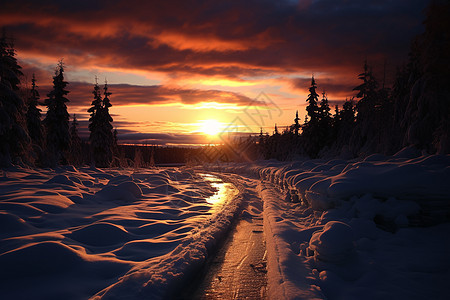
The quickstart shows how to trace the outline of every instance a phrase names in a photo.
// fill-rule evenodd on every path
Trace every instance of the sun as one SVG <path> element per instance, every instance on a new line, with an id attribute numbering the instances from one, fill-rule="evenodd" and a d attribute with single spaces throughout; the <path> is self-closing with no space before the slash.
<path id="1" fill-rule="evenodd" d="M 200 125 L 200 131 L 210 136 L 215 136 L 221 132 L 222 127 L 221 123 L 216 120 L 211 119 L 209 120 L 203 120 Z"/>

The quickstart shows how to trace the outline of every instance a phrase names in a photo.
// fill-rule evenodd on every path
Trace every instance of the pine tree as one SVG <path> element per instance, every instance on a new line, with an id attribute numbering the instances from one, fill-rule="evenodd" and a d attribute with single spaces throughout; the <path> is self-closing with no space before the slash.
<path id="1" fill-rule="evenodd" d="M 352 97 L 350 100 L 346 100 L 343 106 L 343 109 L 341 113 L 341 119 L 343 124 L 349 124 L 351 128 L 354 124 L 356 119 L 355 116 L 355 110 L 354 101 Z"/>
<path id="2" fill-rule="evenodd" d="M 44 140 L 43 125 L 42 126 L 41 114 L 42 110 L 38 106 L 40 105 L 39 100 L 40 96 L 37 89 L 35 76 L 33 73 L 32 78 L 32 87 L 30 92 L 30 96 L 28 102 L 28 107 L 26 115 L 27 125 L 28 132 L 31 140 L 34 145 L 42 149 Z"/>
<path id="3" fill-rule="evenodd" d="M 50 158 L 52 164 L 58 163 L 67 164 L 67 159 L 66 154 L 70 147 L 69 120 L 70 117 L 68 113 L 66 103 L 70 101 L 65 96 L 70 92 L 66 90 L 67 83 L 64 79 L 64 68 L 62 60 L 58 63 L 53 80 L 53 90 L 48 93 L 44 104 L 47 106 L 47 112 L 44 121 L 47 136 L 46 143 Z"/>
<path id="4" fill-rule="evenodd" d="M 368 65 L 366 60 L 364 63 L 364 72 L 358 75 L 358 79 L 362 80 L 364 82 L 352 90 L 359 92 L 355 97 L 361 99 L 356 103 L 356 108 L 358 113 L 357 117 L 357 121 L 360 122 L 365 119 L 372 113 L 374 108 L 376 104 L 378 84 L 373 75 L 372 69 Z"/>
<path id="5" fill-rule="evenodd" d="M 94 99 L 91 104 L 92 106 L 87 110 L 90 114 L 89 125 L 90 136 L 89 137 L 90 146 L 92 155 L 93 163 L 100 166 L 102 160 L 105 154 L 103 150 L 102 138 L 101 125 L 101 120 L 102 108 L 103 108 L 101 96 L 100 89 L 97 82 L 97 76 L 95 80 L 94 90 L 92 92 L 94 96 Z"/>
<path id="6" fill-rule="evenodd" d="M 300 118 L 298 116 L 298 109 L 296 112 L 296 116 L 294 120 L 294 126 L 293 128 L 295 136 L 298 136 L 299 135 L 300 123 L 299 124 Z"/>
<path id="7" fill-rule="evenodd" d="M 353 98 L 349 99 L 351 100 L 346 100 L 340 113 L 340 124 L 337 138 L 338 145 L 342 146 L 344 145 L 348 145 L 349 142 L 354 130 L 356 118 L 355 115 L 355 108 Z"/>
<path id="8" fill-rule="evenodd" d="M 405 99 L 406 108 L 402 118 L 402 126 L 404 130 L 404 146 L 413 145 L 430 153 L 437 152 L 443 154 L 450 153 L 450 84 L 450 37 L 448 33 L 450 29 L 450 5 L 449 1 L 432 0 L 426 11 L 425 32 L 416 38 L 412 47 L 407 72 L 407 88 L 404 95 L 395 95 L 396 110 L 403 111 L 397 103 Z"/>
<path id="9" fill-rule="evenodd" d="M 330 145 L 331 141 L 331 137 L 332 131 L 331 132 L 332 121 L 329 104 L 328 99 L 325 92 L 323 92 L 323 97 L 320 104 L 319 111 L 319 137 L 320 139 L 319 146 L 321 149 L 327 145 Z"/>
<path id="10" fill-rule="evenodd" d="M 307 113 L 310 118 L 309 124 L 314 127 L 318 124 L 319 116 L 318 98 L 319 96 L 316 91 L 317 88 L 314 76 L 312 76 L 311 85 L 309 89 L 310 94 L 309 94 L 307 99 L 305 100 L 308 104 L 306 108 Z"/>
<path id="11" fill-rule="evenodd" d="M 325 122 L 328 126 L 331 120 L 331 116 L 329 104 L 327 96 L 325 92 L 323 92 L 323 97 L 320 104 L 319 111 L 320 120 L 321 122 Z"/>
<path id="12" fill-rule="evenodd" d="M 8 166 L 11 162 L 16 163 L 29 161 L 28 156 L 30 140 L 26 128 L 25 109 L 26 109 L 24 101 L 18 94 L 20 81 L 20 77 L 23 75 L 15 57 L 15 49 L 12 41 L 9 41 L 4 32 L 0 40 L 0 166 Z"/>
<path id="13" fill-rule="evenodd" d="M 302 134 L 303 142 L 303 146 L 307 154 L 311 157 L 316 158 L 321 148 L 320 127 L 320 113 L 318 103 L 318 98 L 319 96 L 316 91 L 317 87 L 314 77 L 312 77 L 311 84 L 309 91 L 310 92 L 306 101 L 308 104 L 306 108 L 307 114 L 309 116 L 309 120 L 305 117 L 305 123 Z"/>
<path id="14" fill-rule="evenodd" d="M 114 140 L 113 127 L 111 123 L 113 120 L 109 113 L 109 108 L 112 106 L 108 97 L 112 94 L 108 90 L 107 82 L 105 83 L 104 90 L 104 97 L 102 101 L 101 96 L 100 89 L 96 81 L 93 92 L 94 96 L 94 100 L 92 102 L 92 107 L 87 111 L 91 113 L 89 128 L 90 132 L 90 136 L 89 138 L 94 162 L 97 167 L 108 167 L 112 164 L 113 156 Z"/>
<path id="15" fill-rule="evenodd" d="M 332 133 L 331 135 L 332 143 L 337 144 L 337 140 L 338 136 L 341 126 L 342 121 L 341 118 L 341 110 L 340 110 L 338 105 L 335 105 L 335 111 L 333 116 L 332 117 L 331 128 L 332 126 Z"/>
<path id="16" fill-rule="evenodd" d="M 358 92 L 356 96 L 359 100 L 356 104 L 356 109 L 357 113 L 356 118 L 356 125 L 350 142 L 352 151 L 361 155 L 365 155 L 374 152 L 379 142 L 376 138 L 377 132 L 379 129 L 377 127 L 380 117 L 378 90 L 378 84 L 373 75 L 372 69 L 368 65 L 366 60 L 364 63 L 364 72 L 358 75 L 358 78 L 364 82 L 353 89 L 353 90 Z"/>
<path id="17" fill-rule="evenodd" d="M 73 120 L 70 129 L 70 138 L 71 142 L 70 155 L 70 162 L 74 165 L 81 165 L 83 161 L 82 156 L 82 141 L 79 135 L 78 130 L 78 126 L 79 124 L 76 117 L 76 114 L 73 114 Z"/>
<path id="18" fill-rule="evenodd" d="M 109 108 L 112 107 L 109 97 L 112 93 L 108 92 L 107 82 L 105 82 L 104 88 L 104 92 L 103 107 L 101 111 L 101 125 L 102 130 L 103 142 L 105 146 L 105 154 L 106 152 L 105 161 L 105 165 L 108 166 L 111 164 L 113 156 L 113 149 L 114 143 L 113 128 L 112 124 L 113 120 L 109 112 Z"/>

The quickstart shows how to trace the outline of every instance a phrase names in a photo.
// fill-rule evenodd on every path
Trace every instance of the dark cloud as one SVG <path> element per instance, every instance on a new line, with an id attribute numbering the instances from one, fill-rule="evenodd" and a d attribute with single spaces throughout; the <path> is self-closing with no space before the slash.
<path id="1" fill-rule="evenodd" d="M 94 3 L 85 1 L 40 1 L 39 6 L 33 1 L 13 0 L 5 3 L 0 14 L 0 24 L 8 27 L 17 38 L 17 45 L 24 51 L 42 52 L 56 57 L 69 56 L 73 64 L 84 63 L 94 63 L 112 67 L 160 70 L 169 72 L 178 70 L 196 73 L 234 76 L 247 73 L 249 69 L 260 69 L 270 72 L 335 70 L 345 68 L 357 68 L 366 57 L 375 61 L 386 58 L 394 64 L 406 56 L 411 38 L 421 30 L 422 11 L 426 4 L 427 0 L 370 1 L 364 0 L 339 0 L 301 1 L 298 5 L 290 1 L 157 1 L 102 1 Z"/>
<path id="2" fill-rule="evenodd" d="M 328 95 L 332 95 L 336 97 L 348 97 L 352 92 L 352 90 L 355 86 L 353 81 L 347 82 L 349 81 L 342 80 L 326 77 L 316 76 L 315 81 L 316 81 L 317 91 L 318 95 L 325 91 Z M 311 78 L 296 78 L 290 80 L 294 88 L 302 91 L 307 92 L 311 84 Z"/>
<path id="3" fill-rule="evenodd" d="M 320 92 L 326 90 L 332 104 L 338 103 L 351 94 L 365 59 L 373 66 L 379 80 L 386 64 L 387 84 L 396 66 L 406 60 L 411 39 L 423 30 L 423 10 L 429 1 L 425 0 L 255 0 L 215 1 L 211 0 L 149 1 L 130 0 L 126 1 L 48 0 L 1 0 L 0 25 L 15 38 L 19 61 L 23 56 L 27 59 L 21 62 L 29 79 L 36 72 L 42 99 L 50 89 L 53 69 L 47 67 L 43 60 L 53 59 L 55 63 L 62 57 L 68 66 L 91 69 L 111 68 L 118 70 L 154 71 L 164 73 L 166 77 L 182 81 L 199 75 L 203 78 L 246 80 L 270 78 L 281 78 L 295 90 L 306 92 L 310 83 L 309 74 L 315 73 Z M 206 90 L 159 85 L 145 86 L 122 84 L 110 84 L 113 105 L 217 102 L 245 106 L 252 100 L 241 94 L 216 89 Z M 70 105 L 87 108 L 92 100 L 92 84 L 81 82 L 71 82 L 69 77 Z M 195 135 L 170 135 L 144 134 L 121 131 L 127 141 L 146 139 L 181 143 L 199 138 Z M 27 64 L 33 57 L 37 62 Z"/>

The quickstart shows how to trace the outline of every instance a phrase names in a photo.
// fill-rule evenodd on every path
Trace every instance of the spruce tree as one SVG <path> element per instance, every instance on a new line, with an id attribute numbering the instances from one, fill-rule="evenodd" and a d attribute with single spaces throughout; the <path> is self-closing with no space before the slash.
<path id="1" fill-rule="evenodd" d="M 8 39 L 4 32 L 0 40 L 0 166 L 7 166 L 12 163 L 19 163 L 22 161 L 28 162 L 28 156 L 29 146 L 30 140 L 26 128 L 25 109 L 26 109 L 24 101 L 18 94 L 20 82 L 20 77 L 23 75 L 15 57 L 15 49 L 12 41 Z"/>
<path id="2" fill-rule="evenodd" d="M 108 90 L 107 82 L 105 83 L 104 90 L 104 97 L 102 101 L 101 96 L 100 89 L 96 81 L 93 92 L 94 96 L 91 108 L 87 111 L 91 113 L 89 128 L 90 132 L 90 141 L 93 163 L 98 167 L 110 167 L 113 158 L 114 136 L 111 123 L 113 120 L 109 113 L 109 108 L 113 105 L 111 105 L 109 97 L 111 94 Z"/>
<path id="3" fill-rule="evenodd" d="M 89 124 L 89 128 L 90 134 L 89 139 L 92 156 L 93 162 L 95 165 L 99 165 L 105 154 L 103 150 L 102 139 L 101 134 L 102 136 L 101 127 L 102 101 L 101 96 L 100 89 L 97 82 L 97 77 L 92 94 L 94 95 L 94 99 L 91 104 L 92 106 L 87 110 L 90 114 Z"/>
<path id="4" fill-rule="evenodd" d="M 397 95 L 395 99 L 395 109 L 401 111 L 400 102 L 406 98 L 406 108 L 402 118 L 402 126 L 404 130 L 404 146 L 413 145 L 430 153 L 437 152 L 443 154 L 450 153 L 450 68 L 450 17 L 450 5 L 449 1 L 435 0 L 430 2 L 426 11 L 425 32 L 416 38 L 412 47 L 409 62 L 407 68 L 407 88 L 405 94 Z"/>
<path id="5" fill-rule="evenodd" d="M 358 153 L 358 155 L 364 155 L 375 151 L 376 145 L 379 141 L 374 138 L 377 134 L 377 123 L 379 119 L 379 110 L 376 109 L 379 107 L 378 90 L 378 84 L 373 75 L 372 69 L 368 65 L 366 60 L 364 63 L 364 72 L 358 75 L 358 78 L 363 81 L 360 85 L 354 88 L 353 90 L 358 92 L 356 96 L 359 100 L 356 104 L 356 109 L 357 113 L 356 118 L 356 126 L 351 139 L 351 147 L 353 152 Z"/>
<path id="6" fill-rule="evenodd" d="M 26 115 L 27 125 L 28 132 L 32 143 L 36 146 L 42 149 L 44 138 L 43 127 L 41 118 L 41 114 L 42 110 L 38 106 L 40 105 L 39 100 L 40 96 L 37 89 L 35 76 L 33 73 L 32 78 L 32 87 L 30 92 L 30 96 L 28 102 L 28 107 Z"/>
<path id="7" fill-rule="evenodd" d="M 300 123 L 299 124 L 300 118 L 298 116 L 298 109 L 296 112 L 296 116 L 294 120 L 294 128 L 293 126 L 295 136 L 298 136 L 299 135 Z"/>
<path id="8" fill-rule="evenodd" d="M 343 109 L 340 115 L 341 115 L 341 119 L 343 124 L 346 125 L 348 124 L 351 129 L 354 125 L 355 121 L 355 110 L 354 101 L 352 97 L 350 100 L 346 100 L 343 106 Z"/>
<path id="9" fill-rule="evenodd" d="M 342 146 L 344 145 L 348 145 L 354 129 L 356 117 L 355 116 L 355 108 L 353 98 L 349 99 L 351 100 L 346 100 L 340 113 L 340 124 L 337 138 L 338 145 Z"/>
<path id="10" fill-rule="evenodd" d="M 309 124 L 313 127 L 317 126 L 319 119 L 319 115 L 318 98 L 319 96 L 316 91 L 317 88 L 314 76 L 312 76 L 311 83 L 309 90 L 310 93 L 307 98 L 306 101 L 308 104 L 306 108 L 307 113 L 310 118 L 309 122 L 307 123 Z"/>
<path id="11" fill-rule="evenodd" d="M 73 120 L 71 124 L 70 131 L 71 148 L 70 149 L 70 163 L 77 166 L 77 165 L 81 165 L 83 161 L 82 154 L 82 141 L 79 135 L 78 130 L 78 126 L 79 124 L 76 117 L 76 114 L 73 114 Z"/>
<path id="12" fill-rule="evenodd" d="M 106 152 L 105 161 L 105 166 L 109 166 L 111 164 L 113 156 L 113 149 L 114 143 L 113 128 L 112 124 L 113 120 L 109 112 L 109 108 L 112 107 L 109 97 L 112 93 L 108 92 L 108 86 L 106 81 L 104 87 L 104 92 L 103 107 L 101 111 L 101 123 L 103 142 L 105 146 L 105 154 Z"/>
<path id="13" fill-rule="evenodd" d="M 323 96 L 319 107 L 319 137 L 320 139 L 319 146 L 321 149 L 331 143 L 331 138 L 332 130 L 331 132 L 332 121 L 329 104 L 328 99 L 325 92 L 323 92 Z"/>
<path id="14" fill-rule="evenodd" d="M 320 126 L 319 128 L 320 115 L 318 103 L 318 98 L 319 96 L 316 91 L 317 87 L 314 77 L 312 77 L 311 84 L 308 97 L 306 101 L 308 104 L 306 108 L 307 114 L 309 116 L 309 120 L 305 117 L 305 123 L 302 134 L 303 140 L 303 146 L 307 154 L 311 157 L 315 158 L 318 154 L 321 148 L 320 141 L 321 141 L 320 134 Z"/>
<path id="15" fill-rule="evenodd" d="M 66 90 L 67 83 L 64 79 L 64 68 L 62 60 L 58 63 L 53 80 L 53 89 L 47 95 L 48 98 L 44 101 L 47 108 L 47 112 L 44 121 L 47 136 L 46 141 L 47 150 L 49 155 L 51 164 L 67 164 L 67 152 L 70 147 L 69 120 L 70 117 L 68 113 L 66 103 L 70 101 L 65 96 L 70 92 Z"/>
<path id="16" fill-rule="evenodd" d="M 356 109 L 358 113 L 357 118 L 357 122 L 361 123 L 362 121 L 367 119 L 373 112 L 373 108 L 375 107 L 377 98 L 377 92 L 378 84 L 373 74 L 372 69 L 368 65 L 366 60 L 364 63 L 364 72 L 358 75 L 358 79 L 364 81 L 360 85 L 354 88 L 353 90 L 358 92 L 356 96 L 359 100 L 356 105 Z"/>

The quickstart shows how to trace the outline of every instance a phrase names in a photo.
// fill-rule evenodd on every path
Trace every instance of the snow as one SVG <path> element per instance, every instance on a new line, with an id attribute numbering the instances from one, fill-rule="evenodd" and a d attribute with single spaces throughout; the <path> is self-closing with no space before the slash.
<path id="1" fill-rule="evenodd" d="M 201 266 L 219 238 L 225 233 L 240 204 L 240 198 L 236 187 L 211 174 L 200 174 L 188 169 L 123 170 L 67 167 L 58 169 L 38 169 L 12 168 L 4 170 L 0 186 L 0 288 L 3 299 L 116 299 L 165 298 L 182 285 L 189 275 Z"/>
<path id="2" fill-rule="evenodd" d="M 268 299 L 447 299 L 450 292 L 450 239 L 450 155 L 424 155 L 409 147 L 390 157 L 375 154 L 362 159 L 300 160 L 292 162 L 266 161 L 209 165 L 193 168 L 127 169 L 66 168 L 50 169 L 28 169 L 21 167 L 5 169 L 0 174 L 0 287 L 4 299 L 160 299 L 172 297 L 189 282 L 215 248 L 217 241 L 223 237 L 235 217 L 251 215 L 255 209 L 262 212 L 267 253 Z M 264 207 L 254 207 L 251 202 L 259 195 Z"/>
<path id="3" fill-rule="evenodd" d="M 309 242 L 309 248 L 313 251 L 315 259 L 326 262 L 341 263 L 346 261 L 354 257 L 355 253 L 354 235 L 353 232 L 352 227 L 342 222 L 336 221 L 329 221 L 322 229 L 314 232 Z"/>
<path id="4" fill-rule="evenodd" d="M 392 157 L 373 155 L 361 160 L 310 160 L 291 162 L 261 161 L 251 164 L 230 164 L 220 167 L 223 172 L 237 173 L 261 179 L 260 194 L 264 203 L 264 228 L 266 240 L 268 267 L 268 292 L 271 299 L 447 299 L 450 292 L 448 282 L 450 278 L 450 242 L 448 238 L 450 214 L 450 155 L 422 155 L 411 149 L 404 149 Z M 296 202 L 295 195 L 300 198 Z"/>

